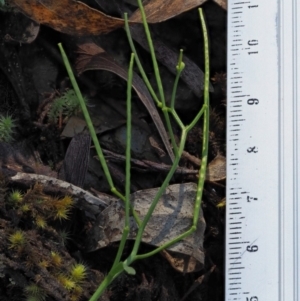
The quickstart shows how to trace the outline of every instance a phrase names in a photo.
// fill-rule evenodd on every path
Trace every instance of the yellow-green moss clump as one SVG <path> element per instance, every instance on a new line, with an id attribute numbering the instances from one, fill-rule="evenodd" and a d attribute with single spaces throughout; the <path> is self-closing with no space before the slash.
<path id="1" fill-rule="evenodd" d="M 70 255 L 66 247 L 66 241 L 68 234 L 63 227 L 69 222 L 74 204 L 72 196 L 54 197 L 44 194 L 42 184 L 37 184 L 26 192 L 15 189 L 9 192 L 4 186 L 5 181 L 0 177 L 0 237 L 5 238 L 0 240 L 0 273 L 9 277 L 0 277 L 0 287 L 9 287 L 7 294 L 8 299 L 14 300 L 20 294 L 19 300 L 36 301 L 58 300 L 71 301 L 81 300 L 88 295 L 86 291 L 89 285 L 87 279 L 89 269 L 82 263 L 77 263 Z M 9 273 L 11 269 L 15 273 Z"/>

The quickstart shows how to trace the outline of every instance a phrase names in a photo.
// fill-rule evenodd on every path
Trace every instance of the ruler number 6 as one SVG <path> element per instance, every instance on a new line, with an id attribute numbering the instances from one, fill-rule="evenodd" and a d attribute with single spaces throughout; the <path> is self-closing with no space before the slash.
<path id="1" fill-rule="evenodd" d="M 254 296 L 249 298 L 247 296 L 246 301 L 258 301 L 258 297 Z"/>
<path id="2" fill-rule="evenodd" d="M 254 98 L 251 98 L 247 100 L 247 104 L 250 105 L 255 105 L 259 104 L 259 100 Z"/>

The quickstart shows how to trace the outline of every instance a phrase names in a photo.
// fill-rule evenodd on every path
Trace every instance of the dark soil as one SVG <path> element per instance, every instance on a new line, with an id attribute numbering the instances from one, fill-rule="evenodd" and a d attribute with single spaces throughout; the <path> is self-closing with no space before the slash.
<path id="1" fill-rule="evenodd" d="M 12 180 L 17 173 L 39 174 L 61 179 L 89 191 L 110 194 L 110 190 L 93 149 L 89 149 L 90 139 L 86 133 L 78 136 L 76 130 L 68 136 L 61 136 L 71 116 L 62 114 L 51 120 L 49 112 L 55 99 L 64 94 L 71 86 L 56 43 L 62 42 L 73 67 L 78 57 L 78 45 L 89 41 L 100 46 L 126 70 L 130 52 L 124 29 L 119 29 L 105 35 L 93 37 L 79 37 L 63 34 L 41 25 L 37 38 L 29 44 L 18 42 L 30 20 L 15 11 L 0 11 L 0 116 L 13 116 L 16 126 L 12 143 L 0 142 L 0 300 L 26 300 L 26 288 L 31 284 L 36 284 L 47 293 L 46 301 L 75 300 L 76 291 L 66 289 L 58 279 L 58 273 L 67 273 L 76 262 L 87 264 L 88 270 L 80 300 L 88 300 L 112 265 L 118 245 L 114 244 L 93 252 L 88 252 L 85 245 L 86 237 L 93 225 L 94 218 L 76 204 L 68 212 L 68 219 L 63 221 L 50 215 L 50 198 L 62 199 L 65 195 L 60 188 L 39 187 L 29 182 Z M 181 273 L 175 270 L 162 255 L 157 255 L 133 264 L 136 276 L 123 274 L 114 281 L 101 300 L 122 301 L 186 300 L 220 301 L 224 299 L 224 207 L 218 206 L 225 197 L 225 178 L 216 181 L 206 181 L 202 205 L 206 226 L 204 241 L 205 263 L 201 270 L 191 273 Z M 116 156 L 125 154 L 120 136 L 126 120 L 126 81 L 109 71 L 91 70 L 76 77 L 83 94 L 87 97 L 89 109 L 99 115 L 98 134 L 101 144 L 106 151 L 111 151 L 114 155 L 105 153 L 116 187 L 124 192 L 124 160 L 116 160 Z M 226 12 L 213 2 L 208 1 L 203 6 L 209 31 L 212 93 L 211 98 L 209 162 L 218 156 L 225 156 L 226 70 Z M 163 41 L 167 47 L 174 50 L 183 49 L 186 56 L 203 70 L 204 66 L 202 33 L 197 10 L 193 9 L 170 20 L 150 26 L 155 38 Z M 134 93 L 133 98 L 133 124 L 140 132 L 133 137 L 137 140 L 152 136 L 157 144 L 156 148 L 147 141 L 143 147 L 137 145 L 132 154 L 133 158 L 150 161 L 157 164 L 169 164 L 170 160 L 148 111 Z M 179 115 L 185 123 L 191 121 L 203 103 L 203 98 L 196 96 L 182 80 L 179 86 L 176 107 Z M 165 173 L 151 166 L 147 168 L 138 166 L 132 171 L 131 192 L 161 186 Z M 200 158 L 202 138 L 202 124 L 201 120 L 190 133 L 185 150 L 194 158 Z M 8 202 L 9 194 L 14 190 L 25 192 L 30 212 L 24 213 L 16 204 Z M 167 100 L 169 99 L 174 77 L 167 68 L 161 65 Z M 137 46 L 143 64 L 152 81 L 153 74 L 148 52 L 141 47 Z M 21 248 L 12 246 L 11 237 L 19 229 L 26 236 L 26 244 Z M 192 174 L 176 174 L 171 183 L 197 182 L 196 176 Z M 181 161 L 180 166 L 192 170 L 199 169 L 186 155 Z M 37 215 L 47 219 L 47 228 L 37 228 Z M 115 1 L 111 1 L 111 6 L 106 7 L 108 13 L 118 17 L 118 10 L 113 8 Z M 62 263 L 57 267 L 53 260 L 53 252 L 60 254 Z M 129 253 L 133 242 L 127 243 L 124 256 Z M 151 250 L 152 246 L 142 245 L 141 253 Z M 68 232 L 68 240 L 64 239 L 63 230 Z M 179 136 L 178 128 L 174 125 L 174 134 Z M 96 8 L 95 1 L 87 1 Z"/>

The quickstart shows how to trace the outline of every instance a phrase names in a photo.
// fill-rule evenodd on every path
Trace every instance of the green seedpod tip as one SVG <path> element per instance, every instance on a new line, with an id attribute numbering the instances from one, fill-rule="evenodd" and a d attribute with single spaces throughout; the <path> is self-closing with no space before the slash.
<path id="1" fill-rule="evenodd" d="M 135 275 L 136 273 L 135 269 L 123 263 L 123 267 L 126 273 L 128 273 L 130 275 Z"/>

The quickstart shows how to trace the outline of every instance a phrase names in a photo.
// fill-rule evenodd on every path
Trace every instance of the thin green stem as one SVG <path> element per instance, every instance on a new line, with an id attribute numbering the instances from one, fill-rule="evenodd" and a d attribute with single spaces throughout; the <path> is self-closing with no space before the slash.
<path id="1" fill-rule="evenodd" d="M 116 278 L 122 273 L 124 272 L 123 264 L 121 262 L 112 269 L 110 271 L 105 277 L 103 281 L 102 281 L 100 285 L 89 300 L 90 301 L 98 301 L 98 300 L 101 296 L 105 290 L 113 281 Z"/>
<path id="2" fill-rule="evenodd" d="M 176 143 L 175 138 L 172 127 L 170 118 L 169 111 L 168 107 L 162 107 L 162 111 L 164 115 L 164 116 L 168 131 L 171 141 L 171 142 L 175 156 L 178 151 L 178 148 Z"/>
<path id="3" fill-rule="evenodd" d="M 134 259 L 135 261 L 138 260 L 145 259 L 154 255 L 164 250 L 178 242 L 182 240 L 186 237 L 192 234 L 196 229 L 195 227 L 191 227 L 190 229 L 173 239 L 159 247 L 147 253 L 143 254 L 136 255 Z"/>
<path id="4" fill-rule="evenodd" d="M 166 106 L 164 98 L 164 94 L 162 94 L 163 97 L 160 102 L 157 96 L 149 81 L 147 76 L 143 68 L 138 55 L 131 36 L 127 14 L 125 12 L 124 16 L 125 22 L 125 29 L 131 50 L 135 55 L 135 60 L 142 77 L 151 95 L 155 101 L 158 107 L 162 109 L 167 127 L 168 132 L 170 136 L 171 142 L 174 152 L 178 151 L 177 150 L 177 147 L 170 120 L 168 113 L 168 109 Z M 147 23 L 143 18 L 143 22 L 144 26 L 146 25 L 148 29 L 148 31 L 149 35 L 147 35 L 147 31 L 146 30 L 147 40 L 150 36 L 151 41 L 151 37 Z M 161 82 L 159 73 L 155 73 L 156 79 L 156 80 Z M 155 61 L 154 65 L 157 66 L 157 70 L 158 68 L 157 63 L 155 57 Z M 152 54 L 156 57 L 155 56 L 154 49 Z M 158 85 L 158 86 L 162 88 L 162 85 Z M 155 66 L 153 70 L 156 70 Z M 150 50 L 151 52 L 151 48 L 150 46 Z M 153 44 L 152 47 L 153 49 Z"/>
<path id="5" fill-rule="evenodd" d="M 197 114 L 196 116 L 190 124 L 186 126 L 188 127 L 185 127 L 189 130 L 193 128 L 199 120 L 203 114 L 204 114 L 207 109 L 207 105 L 205 104 L 204 104 L 201 109 Z"/>
<path id="6" fill-rule="evenodd" d="M 195 204 L 195 212 L 193 220 L 193 226 L 196 226 L 198 221 L 201 203 L 204 187 L 204 183 L 206 175 L 207 166 L 208 158 L 209 134 L 209 78 L 210 74 L 209 65 L 209 54 L 208 35 L 203 13 L 202 9 L 200 7 L 199 12 L 203 33 L 204 47 L 205 70 L 204 87 L 204 103 L 205 111 L 204 109 L 203 128 L 202 156 L 201 167 L 199 173 L 199 178 L 196 197 Z"/>
<path id="7" fill-rule="evenodd" d="M 143 80 L 147 87 L 151 95 L 156 103 L 158 107 L 162 107 L 162 103 L 158 98 L 147 76 L 141 63 L 134 44 L 130 31 L 127 12 L 124 15 L 125 25 L 125 29 L 130 47 L 132 52 L 135 54 L 135 61 L 137 65 L 143 79 Z"/>
<path id="8" fill-rule="evenodd" d="M 126 143 L 125 178 L 125 223 L 123 231 L 121 240 L 119 246 L 118 251 L 113 264 L 113 268 L 120 262 L 124 249 L 128 235 L 130 231 L 130 224 L 129 220 L 130 216 L 130 198 L 131 164 L 131 139 L 132 129 L 131 131 L 132 125 L 131 102 L 132 82 L 133 74 L 134 54 L 131 54 L 131 57 L 128 71 L 127 92 L 127 112 L 126 135 Z"/>
<path id="9" fill-rule="evenodd" d="M 87 124 L 93 142 L 100 161 L 102 167 L 107 180 L 111 188 L 114 188 L 114 184 L 107 165 L 101 148 L 92 122 L 88 111 L 82 95 L 76 80 L 68 59 L 64 50 L 61 43 L 58 44 L 62 57 L 66 67 L 67 72 L 75 92 L 79 100 L 83 114 Z"/>
<path id="10" fill-rule="evenodd" d="M 126 200 L 125 196 L 118 191 L 114 185 L 112 178 L 99 142 L 97 135 L 88 111 L 84 100 L 76 80 L 69 61 L 61 43 L 58 44 L 66 69 L 74 90 L 79 100 L 84 117 L 91 136 L 93 142 L 101 165 L 111 190 L 111 192 L 125 202 Z M 133 209 L 132 213 L 134 217 L 137 224 L 139 225 L 141 222 L 136 212 Z"/>
<path id="11" fill-rule="evenodd" d="M 165 179 L 155 196 L 155 197 L 150 206 L 147 213 L 142 222 L 138 230 L 132 252 L 130 256 L 131 258 L 135 258 L 136 255 L 138 251 L 142 238 L 143 233 L 147 224 L 150 219 L 157 204 L 162 195 L 169 184 L 170 181 L 173 176 L 176 169 L 179 163 L 180 158 L 184 148 L 187 135 L 187 133 L 184 129 L 182 132 L 179 148 L 178 151 L 178 155 L 176 155 L 173 163 L 172 166 Z"/>
<path id="12" fill-rule="evenodd" d="M 134 58 L 134 54 L 131 54 L 131 58 L 129 68 L 128 74 L 127 89 L 127 128 L 126 135 L 127 139 L 126 144 L 126 166 L 125 191 L 125 195 L 126 199 L 125 206 L 125 227 L 126 225 L 129 229 L 129 221 L 130 199 L 130 194 L 131 172 L 131 141 L 132 129 L 131 118 L 132 120 L 131 113 L 131 94 L 132 88 L 133 70 Z"/>
<path id="13" fill-rule="evenodd" d="M 170 113 L 171 113 L 173 117 L 176 121 L 180 128 L 182 130 L 186 128 L 182 122 L 176 111 L 174 109 L 170 109 Z"/>
<path id="14" fill-rule="evenodd" d="M 163 184 L 154 199 L 141 225 L 138 232 L 133 250 L 129 257 L 129 261 L 132 262 L 138 259 L 146 258 L 153 255 L 186 237 L 196 230 L 198 222 L 204 185 L 207 167 L 209 132 L 209 51 L 207 30 L 202 10 L 200 8 L 200 18 L 203 30 L 205 63 L 205 74 L 204 103 L 203 107 L 191 123 L 193 126 L 203 113 L 204 114 L 203 125 L 202 159 L 201 167 L 199 173 L 199 178 L 196 195 L 194 213 L 192 226 L 189 230 L 170 241 L 150 252 L 142 255 L 137 255 L 137 253 L 142 236 L 144 230 L 156 206 L 158 201 L 172 177 L 172 172 L 174 165 L 179 163 L 179 159 L 183 151 L 187 134 L 190 129 L 192 128 L 191 125 L 187 126 L 182 132 L 178 154 L 175 158 L 174 163 Z"/>
<path id="15" fill-rule="evenodd" d="M 122 237 L 117 257 L 110 271 L 90 300 L 91 301 L 97 301 L 109 284 L 125 270 L 129 271 L 128 267 L 136 260 L 146 258 L 153 255 L 185 238 L 196 230 L 198 222 L 204 184 L 207 166 L 209 130 L 209 52 L 207 31 L 202 11 L 200 8 L 200 18 L 203 30 L 204 42 L 205 66 L 204 99 L 204 103 L 202 108 L 189 125 L 184 126 L 174 108 L 176 89 L 176 82 L 174 86 L 174 100 L 171 105 L 171 108 L 166 107 L 163 101 L 162 107 L 166 120 L 167 124 L 170 123 L 169 116 L 169 112 L 179 125 L 182 131 L 179 145 L 175 152 L 175 158 L 172 166 L 169 172 L 151 204 L 149 209 L 145 217 L 140 225 L 132 251 L 128 258 L 124 262 L 120 262 L 123 249 L 126 241 L 127 231 L 129 232 L 129 208 L 130 186 L 130 144 L 131 138 L 130 134 L 131 126 L 131 83 L 132 77 L 128 76 L 127 107 L 127 134 L 126 159 L 126 172 L 125 197 L 123 196 L 125 200 L 125 228 Z M 203 121 L 202 163 L 199 172 L 199 178 L 196 196 L 193 220 L 191 228 L 163 245 L 148 253 L 137 255 L 145 228 L 153 213 L 158 202 L 168 185 L 177 167 L 184 148 L 188 132 L 194 127 L 202 115 L 204 116 Z M 143 18 L 143 22 L 146 23 L 146 21 L 142 7 L 141 0 L 138 0 Z M 129 73 L 132 72 L 133 60 L 132 56 L 130 67 Z M 149 34 L 149 39 L 152 40 Z"/>
<path id="16" fill-rule="evenodd" d="M 158 89 L 160 97 L 163 107 L 166 106 L 164 92 L 161 79 L 158 65 L 152 40 L 151 35 L 147 21 L 143 5 L 141 0 L 137 0 L 138 4 L 142 18 L 142 20 L 147 40 L 151 56 L 154 71 Z"/>
<path id="17" fill-rule="evenodd" d="M 176 68 L 176 76 L 173 87 L 171 99 L 171 104 L 170 108 L 173 110 L 175 110 L 175 102 L 177 90 L 178 84 L 180 77 L 181 74 L 185 66 L 185 65 L 182 60 L 183 56 L 183 51 L 181 48 L 178 61 Z"/>

